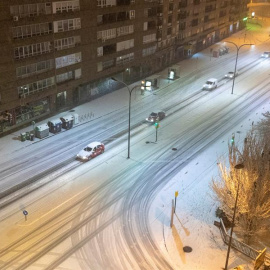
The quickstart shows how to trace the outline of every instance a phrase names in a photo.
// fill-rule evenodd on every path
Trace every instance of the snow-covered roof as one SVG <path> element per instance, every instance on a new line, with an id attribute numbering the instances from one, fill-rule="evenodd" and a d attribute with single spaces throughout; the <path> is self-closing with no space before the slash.
<path id="1" fill-rule="evenodd" d="M 63 122 L 59 119 L 61 118 L 54 118 L 56 119 L 52 119 L 47 122 L 50 123 L 48 122 L 52 123 L 54 125 L 60 124 Z"/>

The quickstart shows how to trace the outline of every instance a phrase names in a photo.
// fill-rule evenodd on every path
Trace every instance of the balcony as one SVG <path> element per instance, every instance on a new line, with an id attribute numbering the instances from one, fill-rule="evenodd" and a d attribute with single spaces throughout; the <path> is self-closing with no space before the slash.
<path id="1" fill-rule="evenodd" d="M 111 23 L 123 21 L 130 20 L 130 16 L 129 12 L 119 12 L 117 13 L 112 13 L 101 15 L 98 16 L 98 25 L 111 24 Z"/>
<path id="2" fill-rule="evenodd" d="M 115 53 L 116 51 L 116 44 L 113 44 L 109 45 L 103 46 L 103 56 Z"/>

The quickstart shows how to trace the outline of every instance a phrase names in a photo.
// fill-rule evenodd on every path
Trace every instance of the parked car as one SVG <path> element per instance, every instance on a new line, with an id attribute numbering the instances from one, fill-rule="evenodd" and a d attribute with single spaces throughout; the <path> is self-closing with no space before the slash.
<path id="1" fill-rule="evenodd" d="M 159 121 L 165 118 L 166 115 L 164 111 L 158 111 L 156 112 L 152 112 L 146 119 L 147 122 L 155 123 L 153 122 Z"/>
<path id="2" fill-rule="evenodd" d="M 85 161 L 89 160 L 105 152 L 105 147 L 103 143 L 97 142 L 93 142 L 89 144 L 82 150 L 77 154 L 77 159 Z"/>
<path id="3" fill-rule="evenodd" d="M 214 78 L 210 78 L 210 80 L 209 78 L 203 86 L 203 89 L 208 89 L 208 90 L 212 89 L 217 88 L 218 84 L 218 80 Z"/>
<path id="4" fill-rule="evenodd" d="M 261 57 L 266 58 L 270 58 L 270 51 L 268 51 L 264 52 L 261 56 Z"/>
<path id="5" fill-rule="evenodd" d="M 230 78 L 231 79 L 239 75 L 238 74 L 237 70 L 234 77 L 234 72 L 231 71 L 226 74 L 225 75 L 226 78 Z"/>

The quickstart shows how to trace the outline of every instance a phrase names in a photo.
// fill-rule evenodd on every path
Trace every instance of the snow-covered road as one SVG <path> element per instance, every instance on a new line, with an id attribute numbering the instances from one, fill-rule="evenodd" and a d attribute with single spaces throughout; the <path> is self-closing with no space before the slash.
<path id="1" fill-rule="evenodd" d="M 2 244 L 0 252 L 0 269 L 93 269 L 97 270 L 110 269 L 181 269 L 187 264 L 180 253 L 181 260 L 175 262 L 167 252 L 172 246 L 170 241 L 166 252 L 164 243 L 169 239 L 168 233 L 163 226 L 168 227 L 170 213 L 167 211 L 171 198 L 160 199 L 162 192 L 170 186 L 178 175 L 198 157 L 203 157 L 206 151 L 220 155 L 226 152 L 226 144 L 235 128 L 240 125 L 256 111 L 269 108 L 270 86 L 269 69 L 270 59 L 262 59 L 257 56 L 268 44 L 261 44 L 257 49 L 245 47 L 239 56 L 238 65 L 239 74 L 235 80 L 234 95 L 231 95 L 231 80 L 223 79 L 224 74 L 233 69 L 235 56 L 232 52 L 219 61 L 208 62 L 204 65 L 197 65 L 192 72 L 142 99 L 132 101 L 131 138 L 131 159 L 127 160 L 127 143 L 128 111 L 127 105 L 128 94 L 118 101 L 126 104 L 106 115 L 83 124 L 68 131 L 30 145 L 19 151 L 15 151 L 0 160 L 0 172 L 2 196 L 1 223 L 0 235 Z M 205 197 L 205 190 L 209 191 L 208 182 L 191 180 L 182 183 L 186 198 L 192 198 L 193 224 L 195 229 L 209 227 L 201 215 L 201 222 L 195 217 L 204 202 L 212 216 L 216 203 Z M 105 142 L 106 153 L 85 164 L 73 159 L 78 151 L 87 143 L 96 140 Z M 155 107 L 166 110 L 167 116 L 160 124 L 157 143 L 155 143 L 155 127 L 143 121 Z M 202 84 L 210 77 L 219 78 L 220 86 L 212 91 L 201 91 Z M 213 148 L 218 140 L 227 136 L 223 149 Z M 172 232 L 179 245 L 180 240 L 175 226 Z M 21 212 L 25 208 L 29 213 L 26 221 Z M 207 268 L 184 268 L 182 269 L 216 269 L 216 264 L 212 268 L 208 264 Z M 186 210 L 183 226 L 188 223 Z M 4 195 L 9 194 L 9 205 Z M 190 169 L 196 172 L 197 168 L 193 165 Z M 204 235 L 212 236 L 207 230 Z M 163 201 L 163 210 L 159 204 Z M 199 194 L 201 188 L 203 195 Z M 208 217 L 208 222 L 213 221 Z"/>

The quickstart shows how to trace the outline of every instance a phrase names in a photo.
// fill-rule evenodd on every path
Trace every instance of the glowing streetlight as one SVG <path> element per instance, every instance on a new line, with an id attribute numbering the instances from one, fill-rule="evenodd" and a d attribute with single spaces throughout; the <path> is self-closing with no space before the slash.
<path id="1" fill-rule="evenodd" d="M 131 95 L 133 91 L 136 87 L 140 87 L 138 85 L 134 86 L 131 90 L 129 87 L 126 83 L 117 79 L 113 77 L 111 77 L 111 79 L 118 82 L 123 84 L 127 87 L 129 94 L 129 112 L 128 129 L 128 154 L 127 159 L 131 158 L 130 157 L 130 128 L 131 112 Z"/>
<path id="2" fill-rule="evenodd" d="M 236 47 L 237 51 L 235 66 L 233 80 L 233 82 L 231 94 L 233 94 L 235 80 L 237 65 L 239 51 L 241 47 L 246 46 L 251 46 L 255 44 L 243 44 L 240 46 L 239 46 L 233 42 L 227 41 L 225 41 L 232 44 Z"/>
<path id="3" fill-rule="evenodd" d="M 226 261 L 224 270 L 227 270 L 228 268 L 228 264 L 230 251 L 232 239 L 233 230 L 234 226 L 236 211 L 238 199 L 239 191 L 239 179 L 238 181 L 237 190 L 235 202 L 233 216 L 232 223 L 232 227 L 230 232 L 230 236 L 228 246 Z M 239 170 L 244 168 L 244 164 L 241 163 L 236 165 L 235 164 L 234 169 Z"/>

